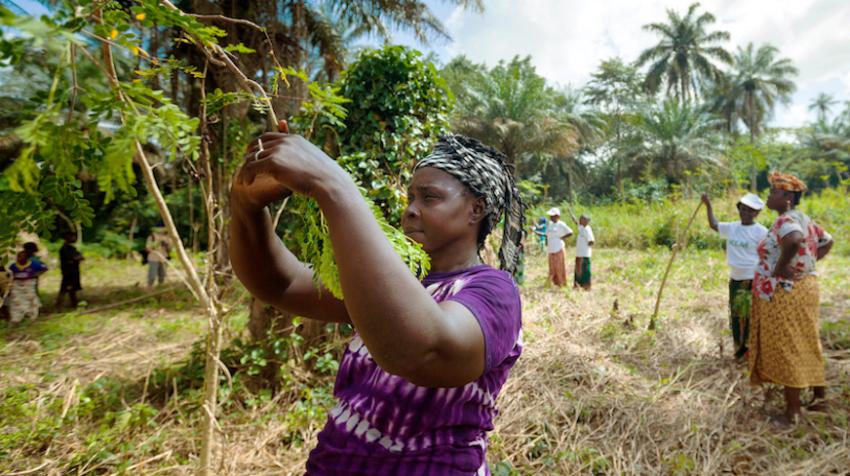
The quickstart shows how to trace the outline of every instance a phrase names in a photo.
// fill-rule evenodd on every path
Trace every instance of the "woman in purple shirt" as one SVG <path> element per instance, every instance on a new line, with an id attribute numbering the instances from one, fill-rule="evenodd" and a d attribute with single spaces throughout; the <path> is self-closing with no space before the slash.
<path id="1" fill-rule="evenodd" d="M 408 192 L 409 202 L 402 219 L 403 231 L 430 255 L 432 271 L 421 283 L 412 275 L 386 239 L 351 177 L 334 161 L 301 136 L 269 132 L 252 144 L 231 190 L 231 260 L 238 277 L 257 298 L 295 314 L 324 321 L 351 323 L 356 331 L 343 356 L 334 390 L 337 401 L 306 465 L 307 475 L 489 475 L 486 459 L 487 436 L 497 412 L 494 402 L 521 350 L 521 308 L 519 292 L 511 276 L 524 223 L 522 206 L 505 155 L 472 139 L 457 135 L 442 136 L 433 153 L 417 163 Z M 345 299 L 341 301 L 316 286 L 312 271 L 288 251 L 274 232 L 266 205 L 294 192 L 316 199 L 327 221 Z M 499 253 L 502 271 L 481 263 L 478 250 L 503 215 L 505 238 Z"/>

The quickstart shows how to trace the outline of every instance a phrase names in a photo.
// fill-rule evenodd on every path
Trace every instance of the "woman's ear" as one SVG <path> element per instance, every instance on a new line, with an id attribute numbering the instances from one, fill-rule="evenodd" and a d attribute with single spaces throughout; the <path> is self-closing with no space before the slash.
<path id="1" fill-rule="evenodd" d="M 470 217 L 470 224 L 477 224 L 481 222 L 487 215 L 486 210 L 485 201 L 484 197 L 475 197 L 472 206 L 472 211 Z"/>

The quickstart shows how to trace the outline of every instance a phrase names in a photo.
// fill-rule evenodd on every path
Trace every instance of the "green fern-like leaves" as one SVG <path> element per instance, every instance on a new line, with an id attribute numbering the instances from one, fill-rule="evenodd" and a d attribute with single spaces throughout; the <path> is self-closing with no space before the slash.
<path id="1" fill-rule="evenodd" d="M 327 224 L 316 202 L 306 197 L 294 196 L 289 203 L 288 211 L 300 217 L 303 224 L 297 234 L 298 248 L 300 252 L 300 259 L 312 267 L 315 278 L 337 298 L 343 298 L 338 269 L 329 235 Z M 419 244 L 411 240 L 400 230 L 389 224 L 376 204 L 367 197 L 364 189 L 360 188 L 360 192 L 391 245 L 413 274 L 422 280 L 430 268 L 430 261 L 428 256 Z"/>

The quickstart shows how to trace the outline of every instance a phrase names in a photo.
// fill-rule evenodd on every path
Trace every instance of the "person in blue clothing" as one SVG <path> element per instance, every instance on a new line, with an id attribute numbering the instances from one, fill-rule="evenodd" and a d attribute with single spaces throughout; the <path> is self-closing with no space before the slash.
<path id="1" fill-rule="evenodd" d="M 8 305 L 10 320 L 10 324 L 16 324 L 27 318 L 33 320 L 37 318 L 41 304 L 38 294 L 38 279 L 40 275 L 47 271 L 47 267 L 33 255 L 39 250 L 34 243 L 27 243 L 22 251 L 17 254 L 16 261 L 9 266 L 12 279 Z"/>
<path id="2" fill-rule="evenodd" d="M 539 244 L 541 251 L 546 251 L 546 242 L 547 220 L 545 217 L 541 217 L 536 224 L 532 229 L 538 239 Z"/>

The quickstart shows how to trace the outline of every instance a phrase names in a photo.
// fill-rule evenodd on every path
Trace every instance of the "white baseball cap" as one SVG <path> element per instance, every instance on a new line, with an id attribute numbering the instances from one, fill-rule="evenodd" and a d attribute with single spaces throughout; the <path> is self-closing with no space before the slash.
<path id="1" fill-rule="evenodd" d="M 555 207 L 551 208 L 547 211 L 548 216 L 560 216 L 561 214 L 559 209 Z"/>
<path id="2" fill-rule="evenodd" d="M 762 210 L 765 204 L 758 195 L 751 193 L 746 193 L 739 201 L 739 202 L 755 210 Z"/>

